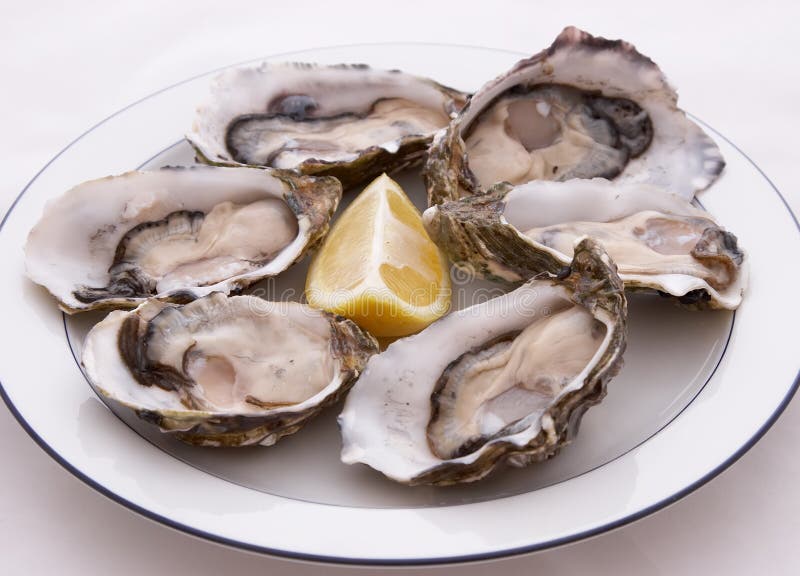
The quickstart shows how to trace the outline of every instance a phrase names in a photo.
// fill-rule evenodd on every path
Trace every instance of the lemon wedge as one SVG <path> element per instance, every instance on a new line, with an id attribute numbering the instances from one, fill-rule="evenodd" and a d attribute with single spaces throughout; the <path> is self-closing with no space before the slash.
<path id="1" fill-rule="evenodd" d="M 349 318 L 377 337 L 399 337 L 419 331 L 447 312 L 451 298 L 448 262 L 424 229 L 420 213 L 395 181 L 383 174 L 372 182 L 337 219 L 311 264 L 306 283 L 306 298 L 309 304 Z"/>

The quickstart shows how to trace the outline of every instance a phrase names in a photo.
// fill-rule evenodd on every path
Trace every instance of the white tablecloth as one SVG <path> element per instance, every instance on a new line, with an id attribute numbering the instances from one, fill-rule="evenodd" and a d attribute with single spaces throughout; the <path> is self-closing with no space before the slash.
<path id="1" fill-rule="evenodd" d="M 532 52 L 546 46 L 565 24 L 573 24 L 605 37 L 629 39 L 660 64 L 680 91 L 682 105 L 731 138 L 766 172 L 800 214 L 800 189 L 797 185 L 800 84 L 800 37 L 795 26 L 800 10 L 790 4 L 762 0 L 742 8 L 727 2 L 674 1 L 657 6 L 642 2 L 601 2 L 443 1 L 367 2 L 339 1 L 265 2 L 57 2 L 15 3 L 5 0 L 0 21 L 2 104 L 0 111 L 0 214 L 46 161 L 89 126 L 127 104 L 173 82 L 230 63 L 294 49 L 365 42 L 410 41 L 468 44 Z M 800 574 L 797 538 L 800 534 L 800 406 L 795 401 L 765 438 L 723 475 L 670 508 L 614 532 L 562 548 L 484 566 L 476 565 L 436 569 L 466 575 L 493 571 L 497 574 Z M 312 566 L 226 549 L 155 524 L 102 497 L 66 472 L 34 444 L 5 408 L 0 408 L 0 571 L 4 574 L 194 574 L 345 574 L 354 569 Z M 790 303 L 797 294 L 797 287 L 786 287 Z M 799 255 L 786 255 L 796 264 Z"/>

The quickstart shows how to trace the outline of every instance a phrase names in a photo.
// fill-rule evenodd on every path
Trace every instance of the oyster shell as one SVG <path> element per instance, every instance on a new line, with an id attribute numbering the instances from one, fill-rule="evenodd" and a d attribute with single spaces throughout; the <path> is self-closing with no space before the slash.
<path id="1" fill-rule="evenodd" d="M 180 306 L 151 300 L 131 311 L 113 311 L 88 333 L 81 360 L 88 379 L 98 393 L 136 413 L 139 417 L 187 443 L 208 446 L 240 446 L 258 443 L 270 445 L 282 436 L 293 433 L 325 406 L 335 403 L 348 390 L 371 354 L 377 353 L 377 342 L 350 321 L 298 303 L 266 301 L 253 296 L 226 296 L 217 292 Z"/>
<path id="2" fill-rule="evenodd" d="M 442 318 L 418 334 L 393 342 L 386 351 L 370 359 L 363 373 L 349 395 L 339 419 L 343 439 L 342 460 L 346 463 L 365 463 L 400 483 L 444 485 L 478 480 L 503 463 L 522 466 L 551 457 L 575 436 L 584 411 L 604 398 L 606 382 L 618 372 L 625 347 L 626 329 L 626 304 L 622 284 L 608 255 L 593 241 L 585 238 L 576 246 L 574 259 L 559 277 L 543 276 L 532 280 L 508 294 L 462 310 Z"/>
<path id="3" fill-rule="evenodd" d="M 746 280 L 743 252 L 739 249 L 736 237 L 719 226 L 712 216 L 679 196 L 645 184 L 620 184 L 601 179 L 576 179 L 567 182 L 537 181 L 519 186 L 500 184 L 485 194 L 444 203 L 427 209 L 422 218 L 430 235 L 445 251 L 456 265 L 468 268 L 485 277 L 502 281 L 517 282 L 542 272 L 556 273 L 572 259 L 572 242 L 586 234 L 601 242 L 617 264 L 619 273 L 627 288 L 652 289 L 677 297 L 683 303 L 694 307 L 734 309 L 740 304 Z"/>
<path id="4" fill-rule="evenodd" d="M 677 107 L 677 95 L 657 65 L 627 42 L 596 37 L 570 26 L 561 33 L 550 47 L 516 64 L 509 71 L 481 87 L 447 128 L 436 136 L 424 170 L 430 205 L 486 191 L 500 181 L 518 184 L 540 179 L 564 181 L 573 178 L 601 177 L 655 184 L 691 199 L 696 191 L 706 188 L 719 176 L 725 164 L 717 145 Z"/>
<path id="5" fill-rule="evenodd" d="M 270 64 L 264 63 L 259 66 L 226 70 L 214 80 L 208 102 L 198 107 L 192 130 L 186 135 L 202 162 L 223 165 L 253 165 L 292 169 L 304 174 L 323 174 L 337 176 L 345 188 L 366 182 L 385 171 L 390 172 L 419 162 L 425 154 L 435 132 L 445 126 L 464 104 L 467 95 L 430 80 L 397 71 L 374 70 L 364 65 L 324 66 L 300 63 Z"/>
<path id="6" fill-rule="evenodd" d="M 25 248 L 28 277 L 47 288 L 58 300 L 62 309 L 70 313 L 98 308 L 133 307 L 150 297 L 181 302 L 216 291 L 228 293 L 280 272 L 298 260 L 324 236 L 341 196 L 341 185 L 333 178 L 303 177 L 284 171 L 197 166 L 190 168 L 169 168 L 146 172 L 132 172 L 82 183 L 46 205 L 43 216 L 30 233 Z"/>

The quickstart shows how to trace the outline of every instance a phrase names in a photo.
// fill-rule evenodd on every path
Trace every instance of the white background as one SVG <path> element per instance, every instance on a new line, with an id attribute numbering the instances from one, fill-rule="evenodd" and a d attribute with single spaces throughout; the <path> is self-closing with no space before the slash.
<path id="1" fill-rule="evenodd" d="M 0 102 L 0 215 L 37 171 L 65 145 L 94 123 L 133 101 L 177 81 L 214 68 L 268 54 L 312 47 L 368 42 L 415 41 L 480 45 L 532 53 L 546 46 L 565 25 L 574 24 L 595 34 L 632 41 L 664 69 L 680 92 L 682 106 L 728 136 L 764 170 L 799 213 L 800 191 L 797 186 L 800 85 L 798 10 L 788 3 L 761 1 L 739 6 L 731 2 L 672 1 L 663 3 L 597 1 L 537 2 L 486 0 L 479 2 L 394 1 L 208 2 L 3 2 L 0 21 Z M 722 476 L 666 510 L 614 532 L 567 547 L 491 564 L 436 569 L 441 573 L 510 575 L 515 574 L 796 574 L 800 572 L 797 544 L 800 533 L 800 407 L 795 401 L 763 440 Z M 32 442 L 6 409 L 0 408 L 0 571 L 4 574 L 194 574 L 347 574 L 356 569 L 312 566 L 240 552 L 195 539 L 148 521 L 105 499 L 63 470 Z M 798 287 L 787 287 L 788 305 L 794 305 Z M 787 254 L 787 262 L 796 265 L 800 256 Z"/>

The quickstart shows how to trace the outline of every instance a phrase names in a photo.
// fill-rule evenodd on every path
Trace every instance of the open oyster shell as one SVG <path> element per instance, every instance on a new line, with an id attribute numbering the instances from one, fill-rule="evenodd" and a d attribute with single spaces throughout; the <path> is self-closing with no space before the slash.
<path id="1" fill-rule="evenodd" d="M 40 220 L 30 232 L 25 248 L 27 273 L 33 281 L 46 287 L 58 300 L 62 309 L 70 313 L 99 308 L 133 307 L 150 297 L 173 301 L 185 301 L 216 291 L 228 293 L 285 270 L 322 239 L 341 197 L 341 185 L 333 178 L 302 177 L 287 171 L 199 166 L 136 172 L 85 182 L 48 203 Z"/>
<path id="2" fill-rule="evenodd" d="M 372 69 L 365 65 L 345 65 L 325 66 L 303 63 L 263 64 L 258 66 L 229 69 L 213 80 L 208 101 L 198 107 L 192 129 L 186 136 L 202 162 L 221 165 L 253 165 L 292 169 L 304 174 L 325 174 L 337 177 L 346 188 L 368 181 L 383 172 L 390 172 L 417 163 L 423 159 L 434 133 L 445 126 L 464 104 L 467 95 L 429 80 L 395 70 L 387 71 Z"/>
<path id="3" fill-rule="evenodd" d="M 692 307 L 735 309 L 740 304 L 747 277 L 743 254 L 734 235 L 720 227 L 712 216 L 679 196 L 645 184 L 620 184 L 601 179 L 576 179 L 566 182 L 538 181 L 515 187 L 501 183 L 485 194 L 444 203 L 427 209 L 422 219 L 433 240 L 442 247 L 456 265 L 468 268 L 487 278 L 509 282 L 525 280 L 541 272 L 556 273 L 571 260 L 574 239 L 587 235 L 602 243 L 616 263 L 626 288 L 651 289 L 676 297 L 683 303 Z"/>
<path id="4" fill-rule="evenodd" d="M 725 164 L 717 145 L 677 107 L 677 94 L 656 64 L 627 42 L 596 37 L 570 26 L 561 33 L 550 47 L 516 64 L 509 71 L 481 87 L 444 132 L 437 133 L 424 170 L 430 205 L 482 192 L 502 181 L 518 184 L 540 179 L 564 181 L 573 178 L 605 177 L 625 181 L 646 182 L 669 189 L 689 199 L 716 180 Z"/>
<path id="5" fill-rule="evenodd" d="M 135 412 L 137 416 L 188 443 L 207 446 L 271 445 L 282 436 L 296 432 L 306 421 L 343 396 L 362 369 L 368 357 L 378 351 L 377 342 L 350 321 L 301 304 L 289 302 L 269 302 L 253 296 L 232 296 L 214 293 L 182 306 L 151 300 L 131 311 L 113 311 L 88 333 L 81 360 L 92 387 L 103 396 Z"/>
<path id="6" fill-rule="evenodd" d="M 584 411 L 604 398 L 606 382 L 619 370 L 626 339 L 626 303 L 622 286 L 612 261 L 598 244 L 586 238 L 576 246 L 573 262 L 557 277 L 543 275 L 505 295 L 445 316 L 418 334 L 394 342 L 382 354 L 372 357 L 347 399 L 339 420 L 343 439 L 342 460 L 346 463 L 365 463 L 400 483 L 444 485 L 478 480 L 503 463 L 522 466 L 551 457 L 575 436 Z"/>

